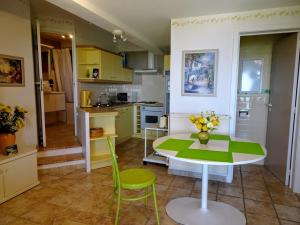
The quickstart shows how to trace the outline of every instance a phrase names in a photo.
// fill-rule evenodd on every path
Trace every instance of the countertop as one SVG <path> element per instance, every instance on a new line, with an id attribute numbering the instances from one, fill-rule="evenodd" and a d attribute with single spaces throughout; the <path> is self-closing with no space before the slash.
<path id="1" fill-rule="evenodd" d="M 0 165 L 17 159 L 23 157 L 33 154 L 37 152 L 36 148 L 34 147 L 27 146 L 25 147 L 18 146 L 18 153 L 9 155 L 10 156 L 2 155 L 1 153 L 0 158 Z"/>

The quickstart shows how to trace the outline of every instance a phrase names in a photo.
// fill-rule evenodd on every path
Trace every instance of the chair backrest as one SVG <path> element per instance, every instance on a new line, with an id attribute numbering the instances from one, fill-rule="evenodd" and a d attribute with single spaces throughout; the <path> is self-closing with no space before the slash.
<path id="1" fill-rule="evenodd" d="M 112 163 L 113 179 L 114 187 L 115 189 L 120 188 L 120 178 L 118 165 L 115 152 L 115 148 L 113 144 L 112 143 L 111 137 L 108 136 L 107 139 L 111 155 L 112 159 Z"/>

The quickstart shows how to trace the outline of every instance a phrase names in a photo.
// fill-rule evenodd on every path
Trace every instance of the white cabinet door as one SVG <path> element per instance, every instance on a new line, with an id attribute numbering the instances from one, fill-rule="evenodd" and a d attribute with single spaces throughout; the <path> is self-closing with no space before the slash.
<path id="1" fill-rule="evenodd" d="M 3 165 L 4 169 L 4 188 L 5 198 L 6 198 L 19 192 L 32 185 L 36 182 L 37 182 L 37 169 L 36 154 L 33 154 L 10 162 Z"/>
<path id="2" fill-rule="evenodd" d="M 4 172 L 2 167 L 0 165 L 0 202 L 3 198 L 4 200 Z"/>

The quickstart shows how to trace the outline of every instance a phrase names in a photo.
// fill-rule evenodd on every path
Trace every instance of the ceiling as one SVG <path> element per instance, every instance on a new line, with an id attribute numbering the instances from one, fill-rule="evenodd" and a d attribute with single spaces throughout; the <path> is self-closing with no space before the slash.
<path id="1" fill-rule="evenodd" d="M 111 31 L 114 29 L 121 29 L 126 32 L 130 41 L 150 50 L 157 52 L 167 50 L 170 46 L 170 22 L 172 18 L 176 18 L 198 16 L 223 13 L 235 12 L 260 9 L 280 7 L 296 5 L 300 5 L 300 0 L 150 0 L 99 0 L 70 0 L 66 1 L 56 0 L 47 0 L 50 2 L 106 30 Z"/>

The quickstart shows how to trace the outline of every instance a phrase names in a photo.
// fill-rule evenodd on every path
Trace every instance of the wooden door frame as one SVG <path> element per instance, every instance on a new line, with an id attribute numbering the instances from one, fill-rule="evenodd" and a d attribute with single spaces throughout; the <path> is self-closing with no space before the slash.
<path id="1" fill-rule="evenodd" d="M 293 169 L 296 162 L 295 161 L 294 157 L 296 149 L 295 139 L 297 134 L 300 130 L 298 127 L 296 127 L 300 113 L 299 108 L 300 102 L 299 104 L 300 98 L 296 98 L 300 95 L 300 80 L 297 84 L 298 76 L 298 68 L 297 59 L 299 63 L 299 52 L 300 46 L 299 42 L 300 36 L 299 38 L 300 29 L 282 29 L 278 30 L 253 31 L 245 32 L 236 32 L 234 36 L 234 41 L 233 64 L 232 69 L 233 75 L 231 83 L 233 88 L 232 87 L 231 96 L 231 115 L 233 115 L 231 119 L 230 126 L 230 131 L 231 135 L 236 135 L 237 100 L 238 82 L 239 71 L 240 57 L 240 41 L 241 37 L 245 36 L 262 35 L 272 34 L 291 33 L 298 33 L 297 42 L 297 48 L 296 52 L 298 53 L 295 60 L 295 64 L 294 79 L 292 99 L 292 104 L 296 104 L 295 106 L 291 105 L 291 112 L 290 127 L 289 144 L 286 173 L 285 184 L 292 188 L 293 182 Z M 296 125 L 294 130 L 292 125 Z"/>

